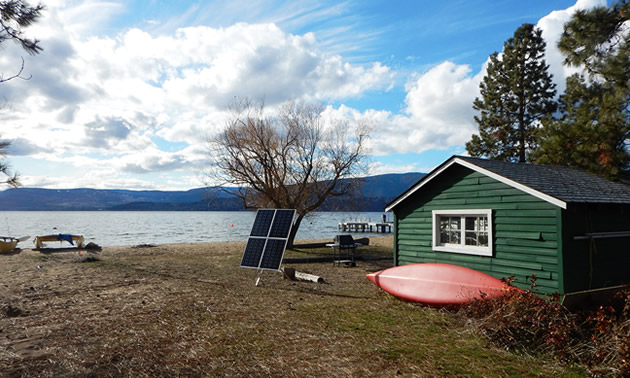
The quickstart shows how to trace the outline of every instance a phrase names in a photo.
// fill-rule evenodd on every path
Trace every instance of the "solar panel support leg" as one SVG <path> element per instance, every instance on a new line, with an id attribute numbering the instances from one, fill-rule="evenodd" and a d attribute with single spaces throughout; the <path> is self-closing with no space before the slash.
<path id="1" fill-rule="evenodd" d="M 264 270 L 260 268 L 258 276 L 255 283 L 255 286 L 258 287 Z"/>

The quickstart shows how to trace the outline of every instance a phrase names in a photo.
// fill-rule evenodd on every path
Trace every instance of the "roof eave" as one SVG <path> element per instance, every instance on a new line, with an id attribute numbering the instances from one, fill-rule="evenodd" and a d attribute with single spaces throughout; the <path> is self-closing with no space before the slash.
<path id="1" fill-rule="evenodd" d="M 422 179 L 411 188 L 402 194 L 385 207 L 385 211 L 393 211 L 395 207 L 405 200 L 414 193 L 448 168 L 454 164 L 458 164 L 472 170 L 483 174 L 505 184 L 550 203 L 563 209 L 567 209 L 567 202 L 539 191 L 520 183 L 478 166 L 457 156 L 453 156 Z"/>

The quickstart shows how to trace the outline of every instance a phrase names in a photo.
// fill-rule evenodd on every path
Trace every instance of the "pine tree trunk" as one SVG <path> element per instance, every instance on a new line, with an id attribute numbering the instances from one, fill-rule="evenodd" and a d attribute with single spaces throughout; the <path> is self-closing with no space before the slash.
<path id="1" fill-rule="evenodd" d="M 519 156 L 519 163 L 526 163 L 525 155 L 526 149 L 525 143 L 526 139 L 525 110 L 526 99 L 525 96 L 525 92 L 523 92 L 520 97 L 519 112 L 518 118 L 519 124 L 519 152 L 518 150 Z M 523 88 L 523 81 L 521 81 L 521 88 Z"/>
<path id="2" fill-rule="evenodd" d="M 523 121 L 522 120 L 519 124 L 519 163 L 524 163 L 526 162 L 525 155 L 525 126 Z"/>

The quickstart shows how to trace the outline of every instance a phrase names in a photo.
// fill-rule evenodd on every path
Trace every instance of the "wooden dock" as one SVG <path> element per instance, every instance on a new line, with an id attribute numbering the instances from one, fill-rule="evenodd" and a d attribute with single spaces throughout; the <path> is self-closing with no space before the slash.
<path id="1" fill-rule="evenodd" d="M 393 230 L 393 222 L 338 222 L 338 230 L 345 232 L 359 232 L 382 233 L 391 233 Z"/>

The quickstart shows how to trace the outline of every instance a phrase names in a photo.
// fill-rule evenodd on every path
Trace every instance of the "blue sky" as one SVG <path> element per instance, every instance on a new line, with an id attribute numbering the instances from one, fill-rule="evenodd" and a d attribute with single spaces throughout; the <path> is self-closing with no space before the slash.
<path id="1" fill-rule="evenodd" d="M 183 190 L 202 186 L 208 167 L 207 138 L 223 128 L 230 98 L 239 97 L 264 98 L 269 108 L 294 98 L 325 105 L 327 115 L 352 122 L 363 121 L 373 124 L 370 174 L 417 171 L 427 172 L 453 154 L 465 154 L 464 144 L 477 129 L 472 108 L 489 54 L 502 50 L 503 44 L 522 23 L 538 24 L 548 45 L 546 58 L 560 92 L 564 89 L 564 79 L 575 70 L 564 67 L 555 44 L 564 24 L 576 9 L 606 4 L 606 0 L 540 1 L 382 1 L 370 0 L 328 1 L 163 1 L 49 0 L 43 18 L 27 31 L 40 40 L 45 52 L 31 57 L 12 44 L 5 44 L 0 54 L 0 74 L 9 75 L 19 67 L 21 55 L 25 60 L 25 75 L 32 75 L 31 80 L 13 80 L 0 85 L 0 138 L 12 141 L 10 161 L 26 187 Z"/>

